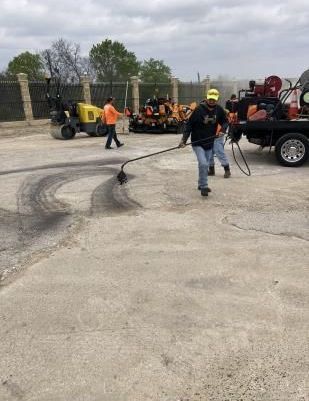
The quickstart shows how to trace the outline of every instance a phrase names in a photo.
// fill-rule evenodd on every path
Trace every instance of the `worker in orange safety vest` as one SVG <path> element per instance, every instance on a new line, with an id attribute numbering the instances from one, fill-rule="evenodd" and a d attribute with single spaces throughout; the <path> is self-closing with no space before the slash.
<path id="1" fill-rule="evenodd" d="M 112 143 L 113 138 L 115 142 L 117 147 L 118 148 L 124 145 L 124 143 L 121 143 L 118 138 L 116 132 L 116 122 L 118 118 L 123 113 L 118 112 L 113 105 L 114 99 L 113 97 L 109 97 L 106 101 L 106 103 L 104 106 L 104 118 L 103 122 L 106 124 L 107 128 L 107 140 L 105 145 L 105 149 L 113 149 L 111 145 Z"/>

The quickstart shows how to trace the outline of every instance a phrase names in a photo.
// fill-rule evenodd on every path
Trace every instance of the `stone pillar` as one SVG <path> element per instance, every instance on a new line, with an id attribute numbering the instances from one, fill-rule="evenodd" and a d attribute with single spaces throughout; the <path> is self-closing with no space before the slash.
<path id="1" fill-rule="evenodd" d="M 132 76 L 131 79 L 133 104 L 133 113 L 134 113 L 138 114 L 139 112 L 140 101 L 139 94 L 139 78 L 136 76 Z"/>
<path id="2" fill-rule="evenodd" d="M 207 75 L 205 81 L 205 93 L 209 90 L 211 86 L 210 77 L 211 76 Z"/>
<path id="3" fill-rule="evenodd" d="M 238 85 L 237 80 L 233 80 L 233 94 L 235 94 L 238 98 Z"/>
<path id="4" fill-rule="evenodd" d="M 82 87 L 83 85 L 83 89 L 84 99 L 85 103 L 90 104 L 91 104 L 91 99 L 90 82 L 90 77 L 88 76 L 82 76 L 80 80 Z"/>
<path id="5" fill-rule="evenodd" d="M 31 101 L 28 82 L 28 78 L 27 74 L 22 73 L 18 73 L 17 76 L 21 91 L 22 101 L 23 101 L 23 105 L 26 121 L 30 121 L 33 120 L 33 114 Z"/>
<path id="6" fill-rule="evenodd" d="M 178 78 L 174 77 L 171 77 L 172 93 L 172 100 L 174 103 L 178 103 L 179 102 L 178 87 Z"/>

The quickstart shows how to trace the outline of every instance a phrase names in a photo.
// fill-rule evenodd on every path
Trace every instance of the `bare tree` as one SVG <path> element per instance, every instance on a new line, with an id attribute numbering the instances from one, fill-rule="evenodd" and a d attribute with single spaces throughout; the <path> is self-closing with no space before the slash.
<path id="1" fill-rule="evenodd" d="M 57 71 L 57 68 L 55 60 L 54 61 L 52 52 L 53 53 L 51 49 L 45 49 L 45 50 L 41 52 L 41 56 L 45 69 L 52 78 L 54 76 L 56 71 Z"/>
<path id="2" fill-rule="evenodd" d="M 0 71 L 0 80 L 7 80 L 8 78 L 8 72 L 4 70 L 2 71 Z"/>
<path id="3" fill-rule="evenodd" d="M 96 79 L 96 74 L 95 70 L 90 62 L 90 59 L 87 57 L 82 57 L 80 62 L 82 74 L 85 75 L 89 76 L 93 81 Z"/>
<path id="4" fill-rule="evenodd" d="M 53 42 L 50 48 L 43 51 L 41 54 L 46 69 L 51 76 L 57 76 L 66 82 L 79 82 L 82 75 L 86 73 L 90 72 L 90 64 L 88 59 L 80 55 L 80 45 L 75 43 L 70 42 L 61 38 L 54 42 Z"/>

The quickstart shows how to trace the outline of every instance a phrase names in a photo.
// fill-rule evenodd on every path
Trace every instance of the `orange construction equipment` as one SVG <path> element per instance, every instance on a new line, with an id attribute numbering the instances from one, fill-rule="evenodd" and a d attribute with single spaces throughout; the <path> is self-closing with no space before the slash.
<path id="1" fill-rule="evenodd" d="M 247 113 L 247 119 L 252 115 L 256 113 L 257 111 L 257 105 L 255 104 L 251 105 L 249 105 Z"/>
<path id="2" fill-rule="evenodd" d="M 146 116 L 150 117 L 151 116 L 153 115 L 153 108 L 151 106 L 147 106 L 146 109 Z"/>
<path id="3" fill-rule="evenodd" d="M 132 113 L 128 107 L 125 107 L 125 112 L 124 112 L 126 117 L 131 117 Z"/>
<path id="4" fill-rule="evenodd" d="M 267 118 L 267 114 L 266 110 L 260 109 L 262 110 L 259 110 L 255 113 L 249 116 L 248 120 L 251 121 L 265 121 Z"/>
<path id="5" fill-rule="evenodd" d="M 288 112 L 288 117 L 290 120 L 295 119 L 298 117 L 298 102 L 297 91 L 298 90 L 294 89 L 291 95 L 291 100 Z"/>

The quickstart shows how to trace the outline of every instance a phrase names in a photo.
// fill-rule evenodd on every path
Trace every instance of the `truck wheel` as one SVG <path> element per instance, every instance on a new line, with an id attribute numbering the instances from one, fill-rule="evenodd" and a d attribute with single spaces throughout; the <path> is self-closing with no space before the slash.
<path id="1" fill-rule="evenodd" d="M 285 166 L 294 167 L 301 166 L 308 159 L 309 153 L 309 143 L 308 139 L 305 135 L 297 133 L 293 133 L 289 134 L 285 134 L 279 139 L 275 145 L 275 150 L 277 159 L 281 164 Z"/>

